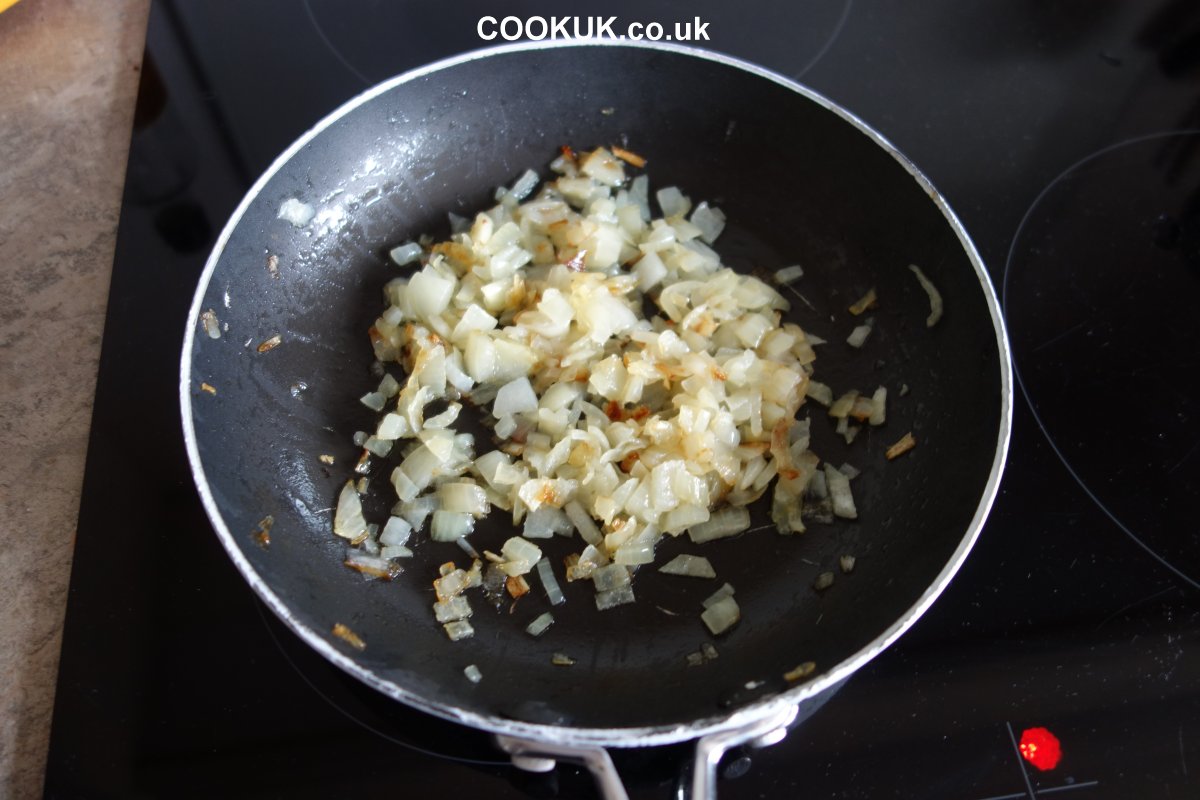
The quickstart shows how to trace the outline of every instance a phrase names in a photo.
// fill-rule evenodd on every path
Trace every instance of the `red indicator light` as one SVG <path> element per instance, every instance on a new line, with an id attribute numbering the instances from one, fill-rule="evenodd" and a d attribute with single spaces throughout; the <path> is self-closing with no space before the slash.
<path id="1" fill-rule="evenodd" d="M 1052 769 L 1058 765 L 1062 755 L 1061 744 L 1057 737 L 1047 729 L 1043 727 L 1036 727 L 1024 730 L 1020 739 L 1019 748 L 1022 757 L 1038 769 L 1043 771 Z"/>

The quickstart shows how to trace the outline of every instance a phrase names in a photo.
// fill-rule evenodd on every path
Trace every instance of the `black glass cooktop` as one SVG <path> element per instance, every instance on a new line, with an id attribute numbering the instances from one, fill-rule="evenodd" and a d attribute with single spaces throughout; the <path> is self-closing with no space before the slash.
<path id="1" fill-rule="evenodd" d="M 1020 382 L 1009 465 L 996 506 L 970 559 L 943 597 L 900 642 L 857 673 L 779 745 L 725 759 L 719 789 L 725 798 L 1182 798 L 1200 795 L 1200 536 L 1192 508 L 1200 490 L 1200 411 L 1195 303 L 1200 287 L 1200 8 L 1188 0 L 1039 2 L 804 0 L 790 4 L 701 2 L 684 5 L 664 1 L 572 7 L 571 13 L 647 22 L 706 21 L 706 45 L 799 79 L 860 115 L 910 156 L 945 194 L 972 235 L 1003 298 Z M 479 47 L 478 18 L 564 14 L 561 3 L 410 3 L 260 0 L 241 4 L 161 0 L 153 5 L 118 239 L 77 539 L 46 783 L 48 797 L 590 797 L 591 780 L 575 766 L 535 776 L 509 768 L 487 738 L 386 701 L 325 664 L 261 608 L 212 535 L 193 488 L 181 440 L 176 390 L 182 327 L 193 288 L 218 231 L 252 181 L 306 127 L 370 84 L 438 58 Z M 676 798 L 687 747 L 617 753 L 632 798 Z"/>

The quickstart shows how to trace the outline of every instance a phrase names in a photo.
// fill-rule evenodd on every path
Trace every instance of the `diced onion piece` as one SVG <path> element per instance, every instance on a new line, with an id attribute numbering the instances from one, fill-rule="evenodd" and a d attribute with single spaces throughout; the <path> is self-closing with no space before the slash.
<path id="1" fill-rule="evenodd" d="M 364 443 L 363 447 L 372 454 L 382 458 L 387 456 L 390 452 L 393 446 L 393 440 L 380 439 L 371 435 Z"/>
<path id="2" fill-rule="evenodd" d="M 646 162 L 645 158 L 633 152 L 617 146 L 611 148 L 613 155 L 635 167 L 640 168 L 645 166 Z"/>
<path id="3" fill-rule="evenodd" d="M 390 545 L 381 547 L 380 556 L 386 559 L 405 558 L 412 557 L 413 551 L 408 547 L 401 545 Z"/>
<path id="4" fill-rule="evenodd" d="M 916 441 L 910 431 L 894 444 L 888 448 L 885 454 L 888 460 L 892 460 L 902 455 L 915 447 Z"/>
<path id="5" fill-rule="evenodd" d="M 815 672 L 816 668 L 815 662 L 810 661 L 802 663 L 793 669 L 783 674 L 784 680 L 790 683 L 797 682 L 806 678 Z"/>
<path id="6" fill-rule="evenodd" d="M 869 323 L 855 327 L 846 340 L 849 345 L 856 348 L 861 348 L 864 344 L 872 331 L 872 327 Z"/>
<path id="7" fill-rule="evenodd" d="M 708 607 L 701 615 L 702 620 L 713 635 L 720 635 L 728 630 L 740 620 L 740 608 L 733 596 L 729 595 L 717 601 Z"/>
<path id="8" fill-rule="evenodd" d="M 843 555 L 839 557 L 839 565 L 842 572 L 847 574 L 853 571 L 856 561 L 855 555 Z"/>
<path id="9" fill-rule="evenodd" d="M 572 500 L 562 508 L 584 541 L 591 545 L 599 546 L 604 539 L 593 519 L 578 501 Z"/>
<path id="10" fill-rule="evenodd" d="M 287 198 L 280 206 L 277 217 L 286 221 L 298 228 L 304 227 L 312 220 L 316 213 L 314 207 L 295 198 Z"/>
<path id="11" fill-rule="evenodd" d="M 387 546 L 395 546 L 404 545 L 408 540 L 412 532 L 412 527 L 404 518 L 397 516 L 390 516 L 379 537 L 380 544 Z"/>
<path id="12" fill-rule="evenodd" d="M 555 652 L 551 658 L 551 663 L 557 666 L 570 666 L 576 663 L 577 660 L 565 654 L 559 652 Z"/>
<path id="13" fill-rule="evenodd" d="M 536 172 L 531 169 L 527 169 L 514 183 L 512 187 L 506 192 L 506 197 L 518 202 L 525 199 L 533 190 L 537 185 L 539 178 Z"/>
<path id="14" fill-rule="evenodd" d="M 482 674 L 478 667 L 474 664 L 469 664 L 463 671 L 466 678 L 471 682 L 476 684 L 480 682 L 482 678 Z"/>
<path id="15" fill-rule="evenodd" d="M 447 512 L 465 513 L 478 518 L 486 515 L 490 507 L 486 493 L 483 488 L 474 483 L 467 481 L 441 483 L 436 490 L 441 510 Z"/>
<path id="16" fill-rule="evenodd" d="M 943 300 L 938 290 L 917 265 L 910 264 L 909 268 L 915 275 L 922 288 L 928 294 L 930 305 L 930 313 L 926 320 L 927 327 L 933 327 L 940 319 L 943 313 Z"/>
<path id="17" fill-rule="evenodd" d="M 806 396 L 816 402 L 828 407 L 832 404 L 834 400 L 831 387 L 825 384 L 810 379 L 807 384 L 805 390 Z"/>
<path id="18" fill-rule="evenodd" d="M 720 209 L 711 207 L 705 202 L 701 202 L 692 213 L 690 220 L 700 231 L 700 239 L 710 246 L 716 240 L 725 227 L 726 216 Z"/>
<path id="19" fill-rule="evenodd" d="M 445 623 L 467 618 L 473 613 L 468 600 L 463 594 L 451 596 L 448 600 L 435 602 L 433 606 L 437 622 Z"/>
<path id="20" fill-rule="evenodd" d="M 213 339 L 219 339 L 221 335 L 220 325 L 217 317 L 215 313 L 212 309 L 208 309 L 200 315 L 202 326 L 208 336 Z"/>
<path id="21" fill-rule="evenodd" d="M 452 641 L 459 641 L 473 636 L 475 631 L 467 619 L 463 619 L 444 624 L 443 627 L 448 637 Z"/>
<path id="22" fill-rule="evenodd" d="M 609 151 L 603 148 L 599 148 L 586 155 L 580 163 L 579 168 L 582 173 L 607 186 L 616 186 L 623 182 L 625 177 L 622 165 Z"/>
<path id="23" fill-rule="evenodd" d="M 828 415 L 838 419 L 843 419 L 848 416 L 859 394 L 858 390 L 850 390 L 837 399 L 829 408 Z"/>
<path id="24" fill-rule="evenodd" d="M 635 602 L 635 597 L 631 585 L 625 585 L 595 593 L 595 601 L 597 609 L 603 611 L 621 605 Z"/>
<path id="25" fill-rule="evenodd" d="M 727 597 L 732 597 L 735 592 L 734 588 L 730 583 L 726 583 L 711 595 L 707 599 L 703 601 L 703 607 L 708 608 Z"/>
<path id="26" fill-rule="evenodd" d="M 389 252 L 389 256 L 397 266 L 405 266 L 420 259 L 423 251 L 421 245 L 415 242 L 407 242 L 394 248 Z"/>
<path id="27" fill-rule="evenodd" d="M 631 581 L 628 568 L 623 565 L 611 564 L 596 569 L 591 575 L 595 588 L 598 592 L 617 588 L 629 585 Z"/>
<path id="28" fill-rule="evenodd" d="M 550 626 L 554 621 L 553 615 L 549 612 L 545 612 L 533 620 L 525 629 L 527 633 L 535 637 L 541 636 Z"/>
<path id="29" fill-rule="evenodd" d="M 336 623 L 332 628 L 332 634 L 341 639 L 358 651 L 363 651 L 366 646 L 365 641 L 347 626 L 341 623 Z"/>
<path id="30" fill-rule="evenodd" d="M 472 514 L 468 513 L 449 511 L 439 509 L 433 513 L 431 529 L 431 537 L 434 541 L 445 542 L 452 542 L 471 533 L 474 528 L 475 518 Z"/>
<path id="31" fill-rule="evenodd" d="M 372 410 L 378 412 L 382 411 L 385 405 L 386 399 L 383 395 L 376 391 L 372 391 L 364 395 L 360 398 L 360 402 Z"/>
<path id="32" fill-rule="evenodd" d="M 353 541 L 358 539 L 366 533 L 366 522 L 363 515 L 362 503 L 353 483 L 348 481 L 340 491 L 334 519 L 334 531 L 338 536 Z"/>
<path id="33" fill-rule="evenodd" d="M 886 387 L 881 386 L 876 389 L 871 399 L 872 409 L 868 419 L 869 424 L 873 426 L 882 425 L 886 420 L 886 407 L 887 391 Z"/>
<path id="34" fill-rule="evenodd" d="M 668 218 L 685 215 L 691 208 L 690 200 L 676 187 L 666 187 L 656 192 L 656 198 L 665 218 Z"/>
<path id="35" fill-rule="evenodd" d="M 572 529 L 572 523 L 563 510 L 549 505 L 542 505 L 526 515 L 522 535 L 526 538 L 550 538 L 556 534 L 569 533 Z"/>
<path id="36" fill-rule="evenodd" d="M 498 419 L 502 417 L 538 410 L 538 399 L 528 378 L 524 376 L 511 381 L 500 388 L 496 396 L 492 410 L 493 416 Z"/>
<path id="37" fill-rule="evenodd" d="M 688 534 L 692 541 L 698 544 L 716 539 L 732 536 L 749 529 L 751 522 L 749 510 L 745 507 L 730 507 L 718 511 L 712 514 L 707 521 L 688 527 Z"/>
<path id="38" fill-rule="evenodd" d="M 815 580 L 813 586 L 814 590 L 820 592 L 824 591 L 833 585 L 834 581 L 834 573 L 831 571 L 826 571 L 819 574 Z"/>
<path id="39" fill-rule="evenodd" d="M 826 464 L 824 468 L 828 488 L 835 516 L 847 519 L 856 519 L 858 515 L 853 499 L 848 478 L 833 466 Z"/>
<path id="40" fill-rule="evenodd" d="M 547 597 L 552 605 L 558 605 L 565 602 L 565 597 L 562 592 L 559 584 L 553 572 L 553 568 L 548 559 L 542 558 L 536 564 L 537 571 L 547 595 Z"/>
<path id="41" fill-rule="evenodd" d="M 394 397 L 399 392 L 400 386 L 399 382 L 390 374 L 385 374 L 381 380 L 377 390 L 381 394 L 386 398 Z"/>
<path id="42" fill-rule="evenodd" d="M 797 265 L 793 265 L 777 270 L 774 274 L 775 281 L 782 285 L 788 284 L 802 277 L 804 273 L 803 267 Z"/>
<path id="43" fill-rule="evenodd" d="M 876 409 L 871 398 L 860 396 L 856 398 L 852 407 L 849 413 L 849 417 L 859 421 L 867 421 Z"/>
<path id="44" fill-rule="evenodd" d="M 392 563 L 387 559 L 352 548 L 348 548 L 343 562 L 345 566 L 355 569 L 368 579 L 375 579 L 389 581 L 399 574 L 401 570 L 399 566 Z"/>
<path id="45" fill-rule="evenodd" d="M 685 554 L 681 554 L 659 568 L 659 572 L 668 574 L 704 578 L 716 578 L 716 573 L 708 559 L 704 557 Z"/>
<path id="46" fill-rule="evenodd" d="M 509 576 L 521 575 L 529 572 L 542 557 L 541 548 L 520 537 L 511 537 L 504 544 L 501 550 L 501 554 L 506 560 L 501 566 Z"/>
<path id="47" fill-rule="evenodd" d="M 876 305 L 877 299 L 875 288 L 870 288 L 867 293 L 848 308 L 849 312 L 853 315 L 858 316 L 868 309 L 872 308 Z"/>

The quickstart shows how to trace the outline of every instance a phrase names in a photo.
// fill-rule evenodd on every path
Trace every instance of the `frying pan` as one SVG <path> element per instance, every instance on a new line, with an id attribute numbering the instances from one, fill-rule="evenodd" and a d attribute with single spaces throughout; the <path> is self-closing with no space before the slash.
<path id="1" fill-rule="evenodd" d="M 579 757 L 600 771 L 609 797 L 623 796 L 603 749 L 698 740 L 695 793 L 712 794 L 712 766 L 729 743 L 772 741 L 805 700 L 840 682 L 901 635 L 945 588 L 975 541 L 998 487 L 1009 440 L 1012 387 L 1007 343 L 993 290 L 974 247 L 946 203 L 911 163 L 857 118 L 794 82 L 731 58 L 684 47 L 589 41 L 508 46 L 472 53 L 397 77 L 351 100 L 294 143 L 250 190 L 221 235 L 195 292 L 181 361 L 181 404 L 186 443 L 200 496 L 224 547 L 257 595 L 313 649 L 383 694 L 440 717 L 492 732 L 523 766 L 548 766 L 535 756 Z M 550 632 L 534 640 L 521 629 L 549 606 L 537 590 L 510 611 L 476 607 L 474 638 L 451 644 L 431 614 L 437 565 L 464 555 L 453 545 L 423 542 L 393 583 L 369 582 L 341 565 L 344 542 L 331 535 L 331 506 L 359 454 L 351 434 L 373 428 L 375 417 L 357 399 L 376 384 L 366 331 L 383 307 L 381 287 L 400 272 L 385 257 L 389 248 L 423 233 L 448 234 L 447 212 L 470 216 L 528 167 L 544 167 L 564 143 L 580 148 L 619 143 L 647 157 L 652 190 L 673 184 L 724 209 L 730 224 L 715 245 L 727 264 L 746 273 L 803 265 L 787 317 L 830 342 L 818 348 L 816 377 L 840 391 L 890 388 L 888 421 L 847 446 L 818 407 L 812 410 L 815 451 L 832 464 L 851 463 L 863 472 L 853 483 L 860 517 L 784 537 L 767 528 L 697 547 L 684 540 L 663 543 L 658 560 L 700 550 L 718 568 L 719 583 L 642 572 L 635 582 L 639 602 L 597 613 L 586 581 L 569 585 Z M 735 585 L 743 621 L 715 642 L 720 658 L 691 668 L 685 658 L 710 638 L 699 619 L 700 603 L 722 580 Z M 880 298 L 871 339 L 860 352 L 843 342 L 857 320 L 845 308 L 872 287 Z M 945 298 L 945 317 L 928 328 L 929 300 L 907 267 L 919 264 Z M 498 512 L 482 522 L 470 541 L 495 551 L 513 529 Z M 367 518 L 386 519 L 388 459 L 374 467 Z M 289 197 L 313 205 L 317 216 L 300 229 L 276 216 Z M 882 451 L 909 430 L 919 442 L 909 455 L 887 462 Z M 809 660 L 818 670 L 801 686 L 785 682 L 784 673 Z M 330 633 L 336 622 L 350 627 L 367 645 L 360 652 Z M 220 321 L 221 338 L 205 335 L 198 318 L 210 308 Z M 546 544 L 553 563 L 580 545 L 556 538 Z M 252 534 L 267 514 L 275 519 L 267 548 Z M 812 588 L 817 573 L 833 570 L 837 582 L 823 593 Z M 838 556 L 857 558 L 852 574 L 837 572 Z M 462 675 L 470 663 L 484 675 L 476 685 Z M 576 659 L 569 667 L 550 664 L 556 651 Z M 277 334 L 283 343 L 263 353 L 256 346 Z"/>

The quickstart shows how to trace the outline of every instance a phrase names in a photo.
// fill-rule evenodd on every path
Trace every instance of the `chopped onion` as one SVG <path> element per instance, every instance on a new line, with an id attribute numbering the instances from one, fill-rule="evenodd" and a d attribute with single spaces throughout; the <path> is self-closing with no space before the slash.
<path id="1" fill-rule="evenodd" d="M 484 516 L 488 513 L 490 506 L 484 489 L 473 482 L 465 481 L 441 483 L 437 489 L 437 495 L 441 510 L 446 512 L 465 513 L 477 518 Z"/>
<path id="2" fill-rule="evenodd" d="M 804 276 L 804 271 L 802 267 L 798 265 L 793 265 L 777 270 L 774 274 L 775 281 L 782 285 L 788 284 Z"/>
<path id="3" fill-rule="evenodd" d="M 475 518 L 472 514 L 438 509 L 433 514 L 431 532 L 431 537 L 434 541 L 451 542 L 469 534 L 474 528 Z"/>
<path id="4" fill-rule="evenodd" d="M 553 615 L 549 612 L 545 612 L 536 618 L 525 628 L 526 632 L 535 637 L 541 636 L 549 627 L 554 621 Z"/>
<path id="5" fill-rule="evenodd" d="M 597 592 L 595 596 L 595 601 L 597 609 L 603 611 L 621 605 L 635 602 L 635 597 L 631 585 L 626 585 L 615 588 Z"/>
<path id="6" fill-rule="evenodd" d="M 514 183 L 512 187 L 508 190 L 505 196 L 515 201 L 520 201 L 526 198 L 533 190 L 536 186 L 539 180 L 537 173 L 531 169 L 527 169 Z"/>
<path id="7" fill-rule="evenodd" d="M 570 519 L 562 509 L 549 505 L 542 505 L 526 515 L 522 535 L 526 538 L 550 538 L 557 534 L 568 533 L 573 529 Z"/>
<path id="8" fill-rule="evenodd" d="M 730 583 L 726 583 L 706 599 L 703 603 L 703 607 L 707 609 L 713 605 L 728 597 L 732 597 L 735 592 L 734 588 Z"/>
<path id="9" fill-rule="evenodd" d="M 348 627 L 341 623 L 336 623 L 332 629 L 332 634 L 341 639 L 358 651 L 363 651 L 366 646 L 364 640 Z"/>
<path id="10" fill-rule="evenodd" d="M 492 413 L 497 419 L 531 411 L 536 411 L 538 407 L 538 399 L 527 377 L 522 376 L 506 384 L 499 389 L 492 408 Z"/>
<path id="11" fill-rule="evenodd" d="M 886 420 L 886 409 L 887 389 L 881 386 L 876 389 L 871 399 L 872 408 L 868 420 L 869 424 L 873 426 L 882 425 Z"/>
<path id="12" fill-rule="evenodd" d="M 659 568 L 659 571 L 667 574 L 705 578 L 716 578 L 716 573 L 709 561 L 706 557 L 681 554 Z"/>
<path id="13" fill-rule="evenodd" d="M 380 556 L 372 555 L 354 548 L 348 548 L 343 562 L 346 566 L 356 570 L 368 579 L 391 580 L 400 573 L 400 567 L 389 560 Z"/>
<path id="14" fill-rule="evenodd" d="M 310 205 L 302 202 L 295 198 L 289 198 L 282 202 L 278 212 L 277 217 L 286 221 L 298 228 L 306 226 L 316 214 L 315 209 Z"/>
<path id="15" fill-rule="evenodd" d="M 832 389 L 827 385 L 810 379 L 807 384 L 806 389 L 806 396 L 816 402 L 828 407 L 833 403 L 834 399 L 832 393 Z"/>
<path id="16" fill-rule="evenodd" d="M 420 259 L 423 251 L 421 246 L 417 243 L 413 242 L 407 242 L 393 249 L 389 252 L 389 256 L 397 266 L 405 266 Z"/>
<path id="17" fill-rule="evenodd" d="M 541 558 L 536 565 L 537 571 L 549 600 L 552 605 L 558 605 L 564 603 L 565 599 L 550 563 L 546 558 Z"/>
<path id="18" fill-rule="evenodd" d="M 853 304 L 848 309 L 851 314 L 856 316 L 860 315 L 869 308 L 873 308 L 876 304 L 877 298 L 874 287 L 867 291 L 867 293 Z"/>
<path id="19" fill-rule="evenodd" d="M 856 348 L 861 348 L 868 338 L 872 331 L 872 325 L 868 324 L 864 324 L 855 327 L 846 340 L 849 345 Z"/>
<path id="20" fill-rule="evenodd" d="M 713 635 L 720 635 L 728 630 L 740 620 L 740 608 L 731 594 L 710 605 L 701 615 L 702 620 Z"/>
<path id="21" fill-rule="evenodd" d="M 478 667 L 474 664 L 469 664 L 463 671 L 466 678 L 473 683 L 479 683 L 482 678 L 482 674 Z"/>
<path id="22" fill-rule="evenodd" d="M 533 169 L 495 192 L 496 205 L 469 218 L 451 217 L 452 236 L 443 242 L 425 236 L 392 249 L 392 261 L 415 270 L 386 283 L 384 309 L 369 332 L 380 384 L 362 400 L 380 415 L 374 434 L 355 437 L 364 452 L 353 469 L 365 477 L 378 457 L 397 460 L 390 479 L 399 501 L 379 536 L 361 517 L 366 478 L 335 516 L 337 530 L 359 548 L 346 561 L 366 575 L 389 576 L 400 569 L 390 559 L 410 556 L 411 534 L 433 513 L 432 539 L 455 542 L 475 560 L 469 572 L 446 563 L 434 585 L 439 601 L 434 613 L 452 640 L 472 635 L 464 591 L 484 583 L 482 564 L 488 564 L 485 592 L 498 604 L 531 591 L 524 576 L 536 567 L 551 605 L 565 601 L 549 561 L 532 541 L 578 532 L 585 546 L 567 558 L 566 580 L 592 579 L 599 610 L 634 601 L 631 578 L 639 565 L 653 563 L 660 539 L 688 532 L 694 543 L 732 536 L 750 529 L 749 506 L 775 484 L 770 515 L 784 534 L 804 531 L 804 521 L 854 512 L 847 477 L 811 454 L 809 421 L 795 419 L 806 398 L 825 405 L 848 442 L 858 430 L 849 421 L 884 423 L 886 392 L 882 387 L 869 399 L 853 391 L 835 400 L 830 386 L 811 380 L 819 338 L 782 319 L 796 290 L 788 284 L 804 275 L 799 265 L 779 269 L 771 283 L 728 269 L 710 246 L 726 226 L 725 214 L 704 201 L 695 206 L 676 186 L 656 194 L 664 218 L 652 219 L 645 175 L 626 182 L 624 162 L 640 166 L 645 160 L 625 150 L 600 148 L 589 153 L 564 152 L 550 167 L 559 176 L 540 190 Z M 497 505 L 523 533 L 481 558 L 465 537 Z M 496 449 L 475 459 L 473 436 L 456 431 L 465 398 L 482 410 L 497 440 Z M 705 603 L 705 622 L 715 634 L 728 630 L 740 614 L 728 584 Z M 670 574 L 716 578 L 707 558 L 683 555 L 660 568 Z M 873 290 L 850 309 L 857 315 L 874 303 Z M 393 363 L 404 370 L 403 383 L 385 372 Z M 658 314 L 643 318 L 648 302 L 658 304 Z"/>
<path id="23" fill-rule="evenodd" d="M 375 390 L 364 395 L 360 398 L 360 402 L 372 410 L 378 412 L 382 412 L 387 398 Z"/>
<path id="24" fill-rule="evenodd" d="M 705 202 L 701 202 L 692 213 L 690 220 L 700 231 L 699 236 L 706 244 L 713 244 L 725 227 L 726 216 L 720 209 L 711 207 Z"/>
<path id="25" fill-rule="evenodd" d="M 809 661 L 801 664 L 783 675 L 784 680 L 788 682 L 796 682 L 804 679 L 815 672 L 816 668 L 815 662 Z"/>
<path id="26" fill-rule="evenodd" d="M 595 588 L 599 592 L 618 588 L 630 584 L 630 576 L 628 568 L 623 565 L 614 564 L 596 568 L 591 575 Z"/>
<path id="27" fill-rule="evenodd" d="M 835 516 L 848 519 L 857 519 L 857 511 L 853 499 L 848 478 L 833 466 L 826 464 L 824 468 L 827 484 Z"/>
<path id="28" fill-rule="evenodd" d="M 729 507 L 713 513 L 708 520 L 692 526 L 688 528 L 688 534 L 692 541 L 698 544 L 712 540 L 732 536 L 747 530 L 750 526 L 751 522 L 749 510 L 744 507 Z"/>
<path id="29" fill-rule="evenodd" d="M 390 516 L 379 537 L 380 544 L 387 546 L 395 546 L 404 545 L 408 540 L 412 532 L 412 527 L 403 517 Z"/>
<path id="30" fill-rule="evenodd" d="M 819 574 L 818 575 L 814 582 L 813 587 L 816 591 L 821 592 L 832 586 L 834 582 L 834 573 L 830 571 L 826 571 Z"/>
<path id="31" fill-rule="evenodd" d="M 473 636 L 475 631 L 471 625 L 466 619 L 462 619 L 444 624 L 443 627 L 448 637 L 452 641 L 459 641 Z"/>
<path id="32" fill-rule="evenodd" d="M 215 313 L 212 309 L 208 309 L 200 315 L 202 326 L 208 336 L 213 339 L 219 339 L 221 335 L 220 325 L 217 317 Z"/>
<path id="33" fill-rule="evenodd" d="M 892 460 L 907 452 L 915 447 L 916 441 L 910 431 L 894 444 L 888 448 L 885 454 L 888 460 Z"/>
<path id="34" fill-rule="evenodd" d="M 853 571 L 856 561 L 855 555 L 843 555 L 839 557 L 839 565 L 842 572 L 847 574 Z"/>
<path id="35" fill-rule="evenodd" d="M 834 418 L 843 419 L 847 417 L 853 407 L 855 401 L 859 396 L 859 392 L 855 390 L 850 390 L 841 396 L 829 407 L 828 414 Z"/>
<path id="36" fill-rule="evenodd" d="M 582 538 L 590 545 L 599 545 L 604 539 L 592 518 L 579 502 L 572 500 L 562 508 Z"/>
<path id="37" fill-rule="evenodd" d="M 366 532 L 366 522 L 363 515 L 362 503 L 353 483 L 348 481 L 340 492 L 334 518 L 334 532 L 339 536 L 353 541 L 363 536 Z"/>
<path id="38" fill-rule="evenodd" d="M 910 264 L 909 269 L 913 272 L 922 288 L 928 294 L 930 305 L 930 313 L 926 320 L 927 327 L 933 327 L 940 319 L 943 313 L 943 301 L 939 291 L 918 266 Z"/>
<path id="39" fill-rule="evenodd" d="M 439 601 L 433 604 L 436 619 L 440 623 L 445 623 L 467 618 L 473 613 L 468 601 L 464 595 L 458 594 L 445 601 Z"/>

